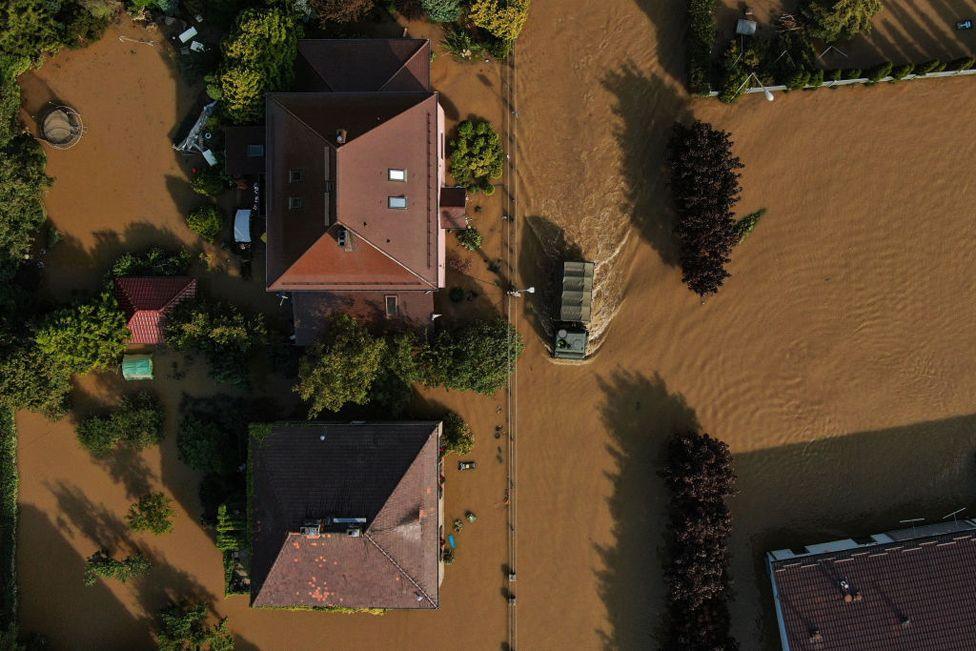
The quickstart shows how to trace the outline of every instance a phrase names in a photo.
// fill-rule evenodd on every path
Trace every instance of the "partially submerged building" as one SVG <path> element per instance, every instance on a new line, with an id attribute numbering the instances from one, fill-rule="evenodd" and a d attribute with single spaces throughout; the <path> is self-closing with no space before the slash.
<path id="1" fill-rule="evenodd" d="M 249 506 L 252 522 L 251 598 L 253 607 L 384 609 L 437 609 L 442 571 L 440 546 L 442 521 L 439 450 L 441 430 L 440 422 L 357 423 L 347 424 L 309 422 L 293 424 L 283 423 L 257 427 L 251 437 Z"/>
<path id="2" fill-rule="evenodd" d="M 156 345 L 164 341 L 163 323 L 167 314 L 183 301 L 195 298 L 197 290 L 197 282 L 194 278 L 182 276 L 170 277 L 123 277 L 114 279 L 115 295 L 126 317 L 131 336 L 129 343 L 134 344 Z"/>
<path id="3" fill-rule="evenodd" d="M 433 292 L 445 286 L 445 231 L 458 225 L 458 192 L 442 193 L 445 175 L 445 116 L 430 82 L 430 42 L 417 39 L 319 39 L 299 41 L 295 92 L 268 93 L 264 139 L 251 129 L 227 131 L 227 169 L 244 173 L 263 161 L 267 226 L 267 291 L 291 294 L 297 344 L 314 342 L 328 316 L 340 310 L 366 321 L 394 321 L 416 326 L 429 323 L 433 312 Z"/>
<path id="4" fill-rule="evenodd" d="M 859 539 L 846 539 L 799 548 L 768 552 L 767 559 L 782 646 L 785 651 L 840 649 L 876 650 L 911 649 L 915 651 L 976 648 L 976 520 L 964 520 L 886 532 Z"/>

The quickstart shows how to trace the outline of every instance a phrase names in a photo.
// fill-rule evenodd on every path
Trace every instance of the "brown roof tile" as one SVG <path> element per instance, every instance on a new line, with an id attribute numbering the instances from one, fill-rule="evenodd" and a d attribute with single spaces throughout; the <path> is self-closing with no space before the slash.
<path id="1" fill-rule="evenodd" d="M 196 297 L 197 279 L 183 276 L 176 277 L 127 277 L 114 279 L 115 292 L 120 305 L 128 320 L 127 324 L 132 334 L 130 343 L 139 344 L 157 344 L 163 342 L 163 334 L 161 324 L 165 315 L 183 300 Z"/>
<path id="2" fill-rule="evenodd" d="M 422 39 L 304 39 L 299 42 L 300 61 L 308 70 L 300 70 L 299 79 L 305 88 L 345 92 L 378 91 L 383 90 L 430 91 L 430 42 Z"/>
<path id="3" fill-rule="evenodd" d="M 440 424 L 435 422 L 403 422 L 397 423 L 339 424 L 320 423 L 276 424 L 265 439 L 251 442 L 251 479 L 253 488 L 252 603 L 255 607 L 280 606 L 372 608 L 436 608 L 439 603 L 439 562 L 440 536 L 438 454 Z M 332 517 L 366 517 L 365 531 L 356 538 L 340 532 L 325 532 L 313 537 L 298 533 L 304 521 Z"/>

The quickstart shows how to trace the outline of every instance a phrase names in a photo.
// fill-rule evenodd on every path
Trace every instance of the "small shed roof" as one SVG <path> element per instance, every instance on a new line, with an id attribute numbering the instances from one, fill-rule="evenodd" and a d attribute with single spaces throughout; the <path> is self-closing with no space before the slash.
<path id="1" fill-rule="evenodd" d="M 162 321 L 164 316 L 177 305 L 184 300 L 195 297 L 197 288 L 197 279 L 184 276 L 172 277 L 124 277 L 115 279 L 116 296 L 127 318 L 127 325 L 133 335 L 129 343 L 142 344 L 157 344 L 163 341 Z"/>
<path id="2" fill-rule="evenodd" d="M 594 269 L 594 262 L 564 262 L 560 314 L 560 321 L 571 322 L 588 323 L 591 318 L 592 296 Z"/>

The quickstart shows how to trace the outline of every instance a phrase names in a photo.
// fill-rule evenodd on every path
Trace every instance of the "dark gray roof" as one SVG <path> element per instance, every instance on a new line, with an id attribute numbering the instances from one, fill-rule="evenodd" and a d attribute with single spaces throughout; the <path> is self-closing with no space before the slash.
<path id="1" fill-rule="evenodd" d="M 263 440 L 252 439 L 250 451 L 252 492 L 252 604 L 257 607 L 276 606 L 375 608 L 437 608 L 439 601 L 439 422 L 401 422 L 352 424 L 315 423 L 275 424 Z M 329 518 L 366 518 L 361 537 L 334 532 L 311 536 L 299 533 L 304 522 Z"/>

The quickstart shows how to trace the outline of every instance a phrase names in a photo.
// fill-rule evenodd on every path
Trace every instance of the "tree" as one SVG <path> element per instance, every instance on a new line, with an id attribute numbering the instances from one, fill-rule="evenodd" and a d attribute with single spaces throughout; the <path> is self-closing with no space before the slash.
<path id="1" fill-rule="evenodd" d="M 407 409 L 413 394 L 413 384 L 421 378 L 417 358 L 423 346 L 412 333 L 401 333 L 386 337 L 386 345 L 382 362 L 370 390 L 369 404 L 379 406 L 387 416 L 399 416 Z"/>
<path id="2" fill-rule="evenodd" d="M 460 0 L 422 0 L 422 6 L 424 11 L 431 21 L 448 23 L 456 21 L 460 17 L 461 11 L 461 7 Z"/>
<path id="3" fill-rule="evenodd" d="M 735 476 L 732 465 L 732 455 L 727 445 L 706 434 L 690 431 L 675 433 L 668 441 L 664 479 L 670 493 L 669 550 L 670 554 L 669 565 L 665 573 L 668 586 L 667 623 L 668 647 L 687 649 L 737 649 L 738 645 L 731 636 L 728 606 L 729 590 L 727 540 L 731 532 L 731 518 L 725 500 L 734 493 Z"/>
<path id="4" fill-rule="evenodd" d="M 193 413 L 184 416 L 177 434 L 177 448 L 181 460 L 195 470 L 206 473 L 225 474 L 233 472 L 237 465 L 236 450 L 233 446 L 233 435 L 217 422 Z"/>
<path id="5" fill-rule="evenodd" d="M 96 415 L 85 419 L 78 425 L 78 439 L 95 457 L 105 457 L 120 445 L 139 450 L 160 442 L 164 436 L 164 410 L 156 396 L 151 391 L 143 391 L 136 394 L 123 397 L 118 407 L 107 415 Z"/>
<path id="6" fill-rule="evenodd" d="M 287 88 L 293 77 L 293 65 L 302 28 L 292 15 L 282 8 L 271 8 L 266 10 L 248 9 L 239 14 L 234 31 L 222 44 L 223 60 L 221 68 L 220 83 L 224 109 L 229 119 L 236 124 L 252 123 L 263 117 L 265 93 Z"/>
<path id="7" fill-rule="evenodd" d="M 731 259 L 731 250 L 740 239 L 732 211 L 740 190 L 738 169 L 743 167 L 740 160 L 732 155 L 730 134 L 701 121 L 696 121 L 689 125 L 676 123 L 668 143 L 666 156 L 670 174 L 670 184 L 677 215 L 674 230 L 679 243 L 683 280 L 692 290 L 702 297 L 717 292 L 729 274 L 724 267 Z"/>
<path id="8" fill-rule="evenodd" d="M 166 343 L 177 350 L 190 350 L 199 352 L 206 357 L 211 367 L 211 375 L 215 380 L 240 386 L 248 386 L 248 361 L 251 352 L 267 340 L 267 331 L 263 317 L 259 314 L 247 316 L 232 304 L 211 299 L 203 299 L 196 301 L 183 301 L 168 316 L 164 323 Z"/>
<path id="9" fill-rule="evenodd" d="M 191 178 L 191 186 L 194 192 L 205 196 L 216 197 L 226 191 L 230 186 L 230 179 L 226 174 L 221 165 L 210 166 L 208 165 L 196 171 Z"/>
<path id="10" fill-rule="evenodd" d="M 222 504 L 218 507 L 216 528 L 217 534 L 216 545 L 219 550 L 226 553 L 240 550 L 246 545 L 246 524 L 243 516 L 238 509 L 230 509 L 227 504 Z"/>
<path id="11" fill-rule="evenodd" d="M 308 0 L 309 6 L 318 16 L 323 25 L 331 22 L 342 23 L 354 22 L 364 17 L 375 5 L 375 0 Z"/>
<path id="12" fill-rule="evenodd" d="M 469 390 L 489 396 L 507 383 L 509 371 L 525 348 L 520 335 L 506 320 L 498 319 L 493 321 L 481 321 L 466 325 L 454 331 L 443 330 L 438 333 L 432 346 L 425 355 L 424 380 L 427 385 L 440 384 L 450 389 Z"/>
<path id="13" fill-rule="evenodd" d="M 38 142 L 27 134 L 19 134 L 0 145 L 0 157 L 4 161 L 0 168 L 0 255 L 17 260 L 23 259 L 30 254 L 36 232 L 46 218 L 42 201 L 43 193 L 52 180 L 45 174 L 46 156 Z"/>
<path id="14" fill-rule="evenodd" d="M 299 363 L 299 381 L 294 388 L 301 398 L 309 403 L 309 418 L 313 418 L 325 410 L 337 412 L 347 403 L 363 405 L 369 401 L 369 391 L 378 372 L 386 349 L 386 342 L 371 335 L 367 330 L 348 315 L 342 314 L 331 321 L 322 340 L 311 347 Z"/>
<path id="15" fill-rule="evenodd" d="M 131 578 L 145 575 L 151 568 L 151 563 L 147 557 L 140 553 L 135 553 L 121 560 L 114 559 L 106 549 L 101 549 L 86 560 L 84 575 L 84 582 L 86 586 L 93 586 L 100 578 L 112 578 L 124 583 Z"/>
<path id="16" fill-rule="evenodd" d="M 477 251 L 481 246 L 483 241 L 483 237 L 480 231 L 476 228 L 472 226 L 468 226 L 467 228 L 457 231 L 457 238 L 462 247 L 471 251 Z"/>
<path id="17" fill-rule="evenodd" d="M 153 246 L 139 253 L 125 252 L 113 264 L 110 274 L 112 278 L 131 276 L 177 276 L 186 273 L 190 265 L 190 254 L 185 248 L 173 253 L 157 246 Z"/>
<path id="18" fill-rule="evenodd" d="M 499 38 L 508 41 L 513 41 L 517 39 L 527 22 L 530 0 L 474 0 L 469 11 L 469 18 L 473 23 Z"/>
<path id="19" fill-rule="evenodd" d="M 161 492 L 150 492 L 140 497 L 138 501 L 131 506 L 127 515 L 128 526 L 134 531 L 147 531 L 158 535 L 169 533 L 173 527 L 172 518 L 174 513 L 171 501 Z"/>
<path id="20" fill-rule="evenodd" d="M 871 29 L 871 22 L 874 16 L 883 9 L 882 0 L 810 0 L 802 11 L 810 23 L 810 31 L 813 36 L 829 43 L 840 41 L 847 41 L 862 33 L 868 33 Z"/>
<path id="21" fill-rule="evenodd" d="M 474 437 L 470 427 L 457 413 L 450 411 L 442 418 L 443 426 L 442 447 L 445 453 L 453 452 L 460 455 L 466 455 L 472 450 L 474 443 Z"/>
<path id="22" fill-rule="evenodd" d="M 43 55 L 56 53 L 61 45 L 61 35 L 56 14 L 60 3 L 43 0 L 6 0 L 0 8 L 0 54 L 27 58 L 36 63 Z"/>
<path id="23" fill-rule="evenodd" d="M 493 187 L 490 180 L 500 178 L 502 174 L 505 156 L 499 136 L 487 120 L 466 120 L 458 126 L 456 138 L 451 141 L 452 152 L 450 157 L 451 173 L 457 183 L 470 189 L 478 189 L 483 191 L 488 187 Z"/>
<path id="24" fill-rule="evenodd" d="M 87 302 L 54 311 L 45 317 L 37 329 L 35 339 L 41 352 L 52 362 L 73 373 L 84 373 L 111 368 L 117 364 L 125 350 L 125 345 L 130 336 L 124 316 L 113 293 L 107 289 Z"/>
<path id="25" fill-rule="evenodd" d="M 189 229 L 206 241 L 211 243 L 215 242 L 223 227 L 223 216 L 220 210 L 214 205 L 205 205 L 197 208 L 190 212 L 186 219 Z"/>
<path id="26" fill-rule="evenodd" d="M 0 404 L 13 409 L 26 409 L 43 414 L 49 418 L 56 419 L 60 418 L 67 412 L 67 400 L 71 390 L 71 374 L 60 366 L 53 363 L 40 350 L 33 339 L 19 339 L 0 352 Z"/>
<path id="27" fill-rule="evenodd" d="M 209 625 L 206 606 L 202 603 L 184 602 L 177 604 L 172 604 L 160 611 L 160 628 L 157 638 L 158 650 L 163 651 L 232 651 L 234 647 L 233 639 L 224 619 L 219 620 L 216 625 Z"/>

